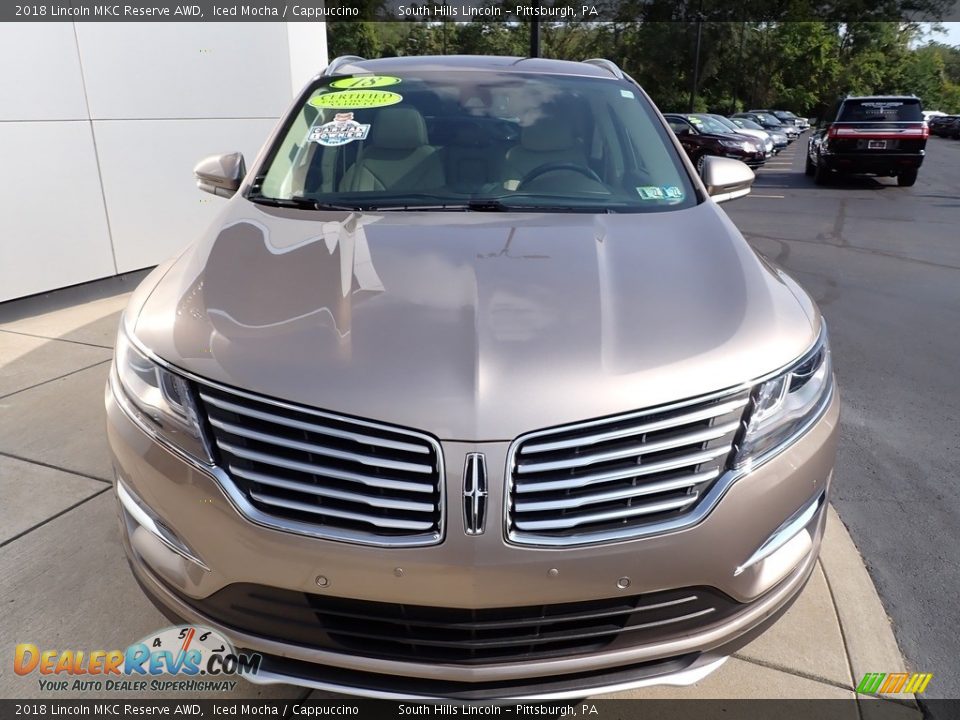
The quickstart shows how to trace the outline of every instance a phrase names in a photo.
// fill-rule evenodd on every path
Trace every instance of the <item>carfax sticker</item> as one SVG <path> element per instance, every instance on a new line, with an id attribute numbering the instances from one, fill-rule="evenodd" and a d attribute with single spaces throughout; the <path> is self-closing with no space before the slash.
<path id="1" fill-rule="evenodd" d="M 372 75 L 370 76 L 362 76 L 340 79 L 330 83 L 330 87 L 340 89 L 361 89 L 383 87 L 397 84 L 401 82 L 401 79 L 393 76 L 382 76 Z"/>
<path id="2" fill-rule="evenodd" d="M 683 192 L 679 187 L 673 186 L 639 186 L 635 188 L 642 200 L 682 200 L 684 196 Z"/>
<path id="3" fill-rule="evenodd" d="M 402 95 L 393 92 L 378 90 L 347 90 L 315 96 L 308 102 L 315 107 L 333 109 L 358 109 L 382 107 L 393 105 L 402 101 Z"/>
<path id="4" fill-rule="evenodd" d="M 337 113 L 332 121 L 313 128 L 307 139 L 324 146 L 333 147 L 341 146 L 357 140 L 366 140 L 371 126 L 367 124 L 362 124 L 355 121 L 352 111 L 343 113 Z"/>

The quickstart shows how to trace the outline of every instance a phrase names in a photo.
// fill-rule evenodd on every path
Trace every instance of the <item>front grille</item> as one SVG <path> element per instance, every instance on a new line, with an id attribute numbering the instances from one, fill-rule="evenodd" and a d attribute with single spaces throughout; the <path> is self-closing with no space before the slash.
<path id="1" fill-rule="evenodd" d="M 401 429 L 276 402 L 202 385 L 199 394 L 217 447 L 220 464 L 247 502 L 264 516 L 256 519 L 287 529 L 343 540 L 379 544 L 428 544 L 440 541 L 442 534 L 442 477 L 439 445 L 429 437 Z"/>
<path id="2" fill-rule="evenodd" d="M 708 399 L 694 400 L 660 408 L 533 433 L 517 441 L 510 452 L 510 485 L 506 532 L 511 541 L 522 544 L 575 544 L 637 536 L 654 525 L 691 513 L 701 497 L 726 468 L 750 393 L 745 390 Z"/>
<path id="3" fill-rule="evenodd" d="M 629 647 L 681 636 L 732 615 L 742 606 L 715 589 L 692 588 L 574 603 L 474 610 L 376 602 L 331 597 L 251 584 L 232 584 L 203 600 L 189 600 L 199 611 L 222 624 L 263 637 L 307 647 L 396 660 L 470 664 L 550 658 Z"/>

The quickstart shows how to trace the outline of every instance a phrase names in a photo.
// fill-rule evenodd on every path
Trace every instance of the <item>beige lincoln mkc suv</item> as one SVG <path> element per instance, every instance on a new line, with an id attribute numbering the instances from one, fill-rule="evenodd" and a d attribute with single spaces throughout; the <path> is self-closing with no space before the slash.
<path id="1" fill-rule="evenodd" d="M 611 62 L 453 56 L 372 60 L 338 58 L 303 90 L 249 169 L 239 153 L 209 157 L 195 168 L 199 188 L 226 198 L 210 229 L 142 282 L 123 316 L 105 400 L 124 542 L 135 577 L 154 602 L 176 621 L 214 628 L 242 650 L 262 654 L 258 682 L 287 682 L 372 697 L 561 698 L 652 684 L 695 682 L 778 619 L 802 590 L 818 557 L 834 463 L 839 410 L 826 327 L 814 301 L 788 276 L 753 251 L 717 203 L 749 193 L 754 173 L 735 159 L 708 158 L 699 176 L 643 89 Z"/>

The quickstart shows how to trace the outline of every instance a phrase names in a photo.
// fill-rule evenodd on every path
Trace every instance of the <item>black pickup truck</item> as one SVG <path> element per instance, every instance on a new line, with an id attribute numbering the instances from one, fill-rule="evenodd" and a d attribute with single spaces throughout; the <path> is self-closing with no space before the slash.
<path id="1" fill-rule="evenodd" d="M 818 185 L 826 184 L 832 174 L 866 174 L 880 176 L 896 177 L 899 186 L 913 186 L 924 158 L 929 129 L 924 121 L 920 99 L 915 96 L 864 96 L 845 98 L 823 117 L 808 142 L 806 174 L 813 177 Z"/>

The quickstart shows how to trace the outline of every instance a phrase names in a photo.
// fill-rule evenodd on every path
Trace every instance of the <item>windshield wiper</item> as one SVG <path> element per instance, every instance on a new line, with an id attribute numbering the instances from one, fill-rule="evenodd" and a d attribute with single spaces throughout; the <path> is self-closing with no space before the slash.
<path id="1" fill-rule="evenodd" d="M 480 200 L 471 200 L 463 202 L 446 202 L 431 204 L 405 203 L 387 204 L 382 205 L 372 204 L 365 208 L 371 211 L 450 211 L 503 212 L 513 209 L 498 201 Z"/>
<path id="2" fill-rule="evenodd" d="M 314 210 L 334 210 L 356 212 L 426 211 L 472 212 L 545 212 L 612 213 L 632 209 L 629 205 L 605 205 L 549 204 L 550 200 L 579 200 L 583 198 L 562 196 L 551 197 L 532 193 L 516 193 L 505 196 L 459 200 L 451 200 L 445 196 L 423 193 L 413 193 L 380 203 L 374 201 L 352 204 L 331 203 L 302 196 L 295 196 L 291 198 L 273 198 L 257 194 L 248 195 L 249 201 L 268 206 Z M 544 203 L 520 203 L 506 202 L 517 198 L 536 198 L 548 201 Z"/>
<path id="3" fill-rule="evenodd" d="M 273 198 L 265 196 L 261 194 L 249 194 L 246 199 L 254 203 L 272 207 L 290 208 L 322 211 L 323 210 L 337 210 L 354 212 L 365 209 L 359 206 L 343 205 L 323 202 L 300 196 L 295 196 L 291 198 Z"/>
<path id="4" fill-rule="evenodd" d="M 440 202 L 435 202 L 419 204 L 415 202 L 394 202 L 390 204 L 381 204 L 371 203 L 363 208 L 372 211 L 459 211 L 482 212 L 549 212 L 553 211 L 595 213 L 617 212 L 616 206 L 598 205 L 562 205 L 530 203 L 517 204 L 504 201 L 516 198 L 542 198 L 546 200 L 578 200 L 582 198 L 562 196 L 553 197 L 532 193 L 515 193 L 510 195 L 494 197 L 479 197 L 461 201 L 448 201 L 442 196 L 426 194 L 413 194 L 401 196 L 413 200 L 420 199 Z"/>

